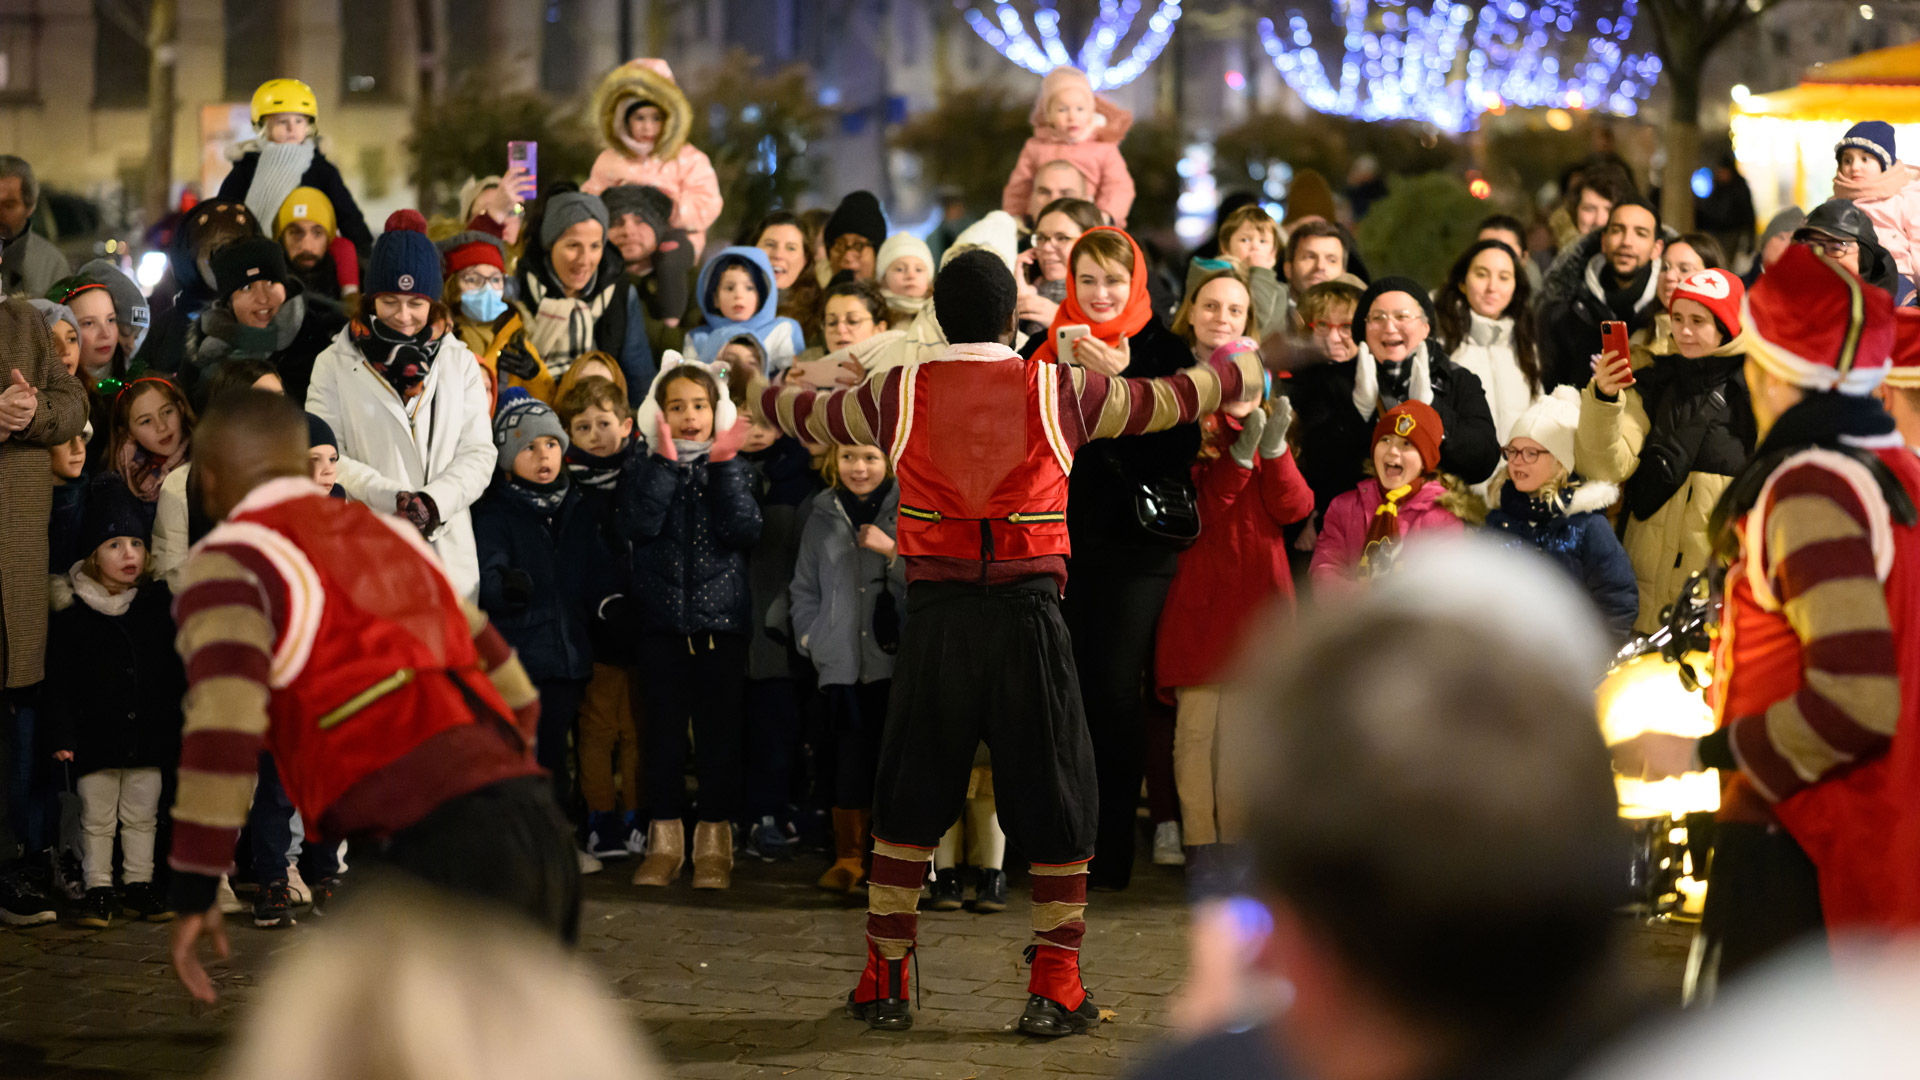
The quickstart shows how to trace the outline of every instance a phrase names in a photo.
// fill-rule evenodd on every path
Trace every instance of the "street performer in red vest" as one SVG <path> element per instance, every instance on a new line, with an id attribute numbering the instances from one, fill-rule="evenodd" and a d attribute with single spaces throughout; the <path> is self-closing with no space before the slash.
<path id="1" fill-rule="evenodd" d="M 215 994 L 195 948 L 203 934 L 228 951 L 215 896 L 218 877 L 230 870 L 237 834 L 247 816 L 259 754 L 269 749 L 312 843 L 352 842 L 355 863 L 516 909 L 569 941 L 576 931 L 580 890 L 571 837 L 532 754 L 538 696 L 516 657 L 478 609 L 462 601 L 411 524 L 326 495 L 309 480 L 306 417 L 282 395 L 247 389 L 216 400 L 195 432 L 195 472 L 209 516 L 222 522 L 192 550 L 174 610 L 189 683 L 170 861 L 176 910 L 172 961 L 193 996 L 210 1002 Z"/>
<path id="2" fill-rule="evenodd" d="M 788 433 L 819 443 L 876 445 L 890 453 L 900 487 L 898 551 L 906 560 L 907 612 L 882 744 L 874 802 L 866 968 L 849 998 L 849 1011 L 879 1030 L 909 1028 L 907 962 L 915 947 L 919 890 L 940 837 L 961 812 L 976 749 L 983 740 L 992 750 L 999 811 L 1006 833 L 1032 861 L 1033 903 L 1030 992 L 1020 1030 L 1046 1036 L 1084 1032 L 1099 1021 L 1079 974 L 1088 869 L 1097 828 L 1097 783 L 1072 651 L 1058 605 L 1066 580 L 1068 478 L 1075 452 L 1089 440 L 1168 429 L 1262 392 L 1263 375 L 1251 342 L 1221 348 L 1208 363 L 1162 380 L 1108 378 L 1079 367 L 1023 359 L 1008 346 L 1014 332 L 1016 285 L 1005 263 L 988 250 L 958 254 L 939 274 L 932 293 L 936 316 L 950 345 L 937 359 L 876 374 L 858 387 L 829 393 L 755 387 L 759 412 Z"/>
<path id="3" fill-rule="evenodd" d="M 1723 977 L 1813 929 L 1895 931 L 1920 928 L 1920 853 L 1912 849 L 1920 805 L 1920 557 L 1915 501 L 1920 495 L 1920 458 L 1904 446 L 1893 421 L 1871 394 L 1888 373 L 1896 326 L 1889 297 L 1828 258 L 1794 246 L 1750 290 L 1741 317 L 1749 350 L 1744 368 L 1760 440 L 1754 456 L 1715 509 L 1710 526 L 1728 567 L 1713 683 L 1720 728 L 1701 740 L 1646 734 L 1615 748 L 1616 767 L 1629 775 L 1668 776 L 1706 766 L 1723 770 L 1723 795 L 1702 929 Z"/>

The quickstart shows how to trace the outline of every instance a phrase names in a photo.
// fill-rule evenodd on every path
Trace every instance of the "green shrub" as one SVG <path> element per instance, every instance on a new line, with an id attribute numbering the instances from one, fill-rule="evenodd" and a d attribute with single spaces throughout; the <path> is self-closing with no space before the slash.
<path id="1" fill-rule="evenodd" d="M 1470 194 L 1464 181 L 1453 174 L 1436 172 L 1412 177 L 1392 177 L 1388 195 L 1375 203 L 1357 228 L 1357 245 L 1374 279 L 1391 275 L 1406 276 L 1432 289 L 1442 284 L 1453 261 L 1473 241 L 1479 221 L 1493 208 Z"/>

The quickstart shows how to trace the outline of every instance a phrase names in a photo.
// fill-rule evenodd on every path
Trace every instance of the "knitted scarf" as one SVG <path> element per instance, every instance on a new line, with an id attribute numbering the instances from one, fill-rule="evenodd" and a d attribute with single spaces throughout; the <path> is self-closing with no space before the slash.
<path id="1" fill-rule="evenodd" d="M 1833 181 L 1834 197 L 1852 200 L 1856 203 L 1890 198 L 1898 194 L 1908 185 L 1920 179 L 1920 171 L 1902 161 L 1896 160 L 1892 168 L 1858 182 L 1849 180 L 1836 174 Z"/>
<path id="2" fill-rule="evenodd" d="M 295 295 L 288 298 L 264 328 L 249 327 L 238 323 L 227 300 L 223 300 L 203 310 L 200 318 L 189 327 L 189 351 L 197 363 L 205 367 L 226 359 L 267 359 L 289 346 L 302 328 L 305 316 L 305 296 Z"/>
<path id="3" fill-rule="evenodd" d="M 357 320 L 349 324 L 350 338 L 370 367 L 384 378 L 404 400 L 412 389 L 424 381 L 435 359 L 444 335 L 441 329 L 430 323 L 412 336 L 401 335 L 377 318 L 368 323 Z"/>
<path id="4" fill-rule="evenodd" d="M 1391 564 L 1393 551 L 1401 534 L 1399 515 L 1401 501 L 1422 488 L 1426 482 L 1424 476 L 1417 483 L 1404 485 L 1390 490 L 1382 489 L 1382 501 L 1376 508 L 1367 530 L 1359 567 L 1370 576 L 1387 568 Z"/>
<path id="5" fill-rule="evenodd" d="M 890 310 L 914 314 L 930 309 L 931 295 L 916 297 L 906 296 L 882 289 L 881 294 Z"/>
<path id="6" fill-rule="evenodd" d="M 281 206 L 296 187 L 311 166 L 316 152 L 316 141 L 310 137 L 297 144 L 283 144 L 267 141 L 259 144 L 259 157 L 256 170 L 244 199 L 245 204 L 258 221 L 273 222 Z"/>
<path id="7" fill-rule="evenodd" d="M 128 586 L 118 593 L 111 593 L 104 584 L 85 572 L 83 561 L 74 564 L 67 575 L 75 597 L 100 614 L 111 616 L 125 615 L 138 592 L 138 586 Z"/>
<path id="8" fill-rule="evenodd" d="M 125 479 L 130 491 L 143 501 L 151 503 L 156 501 L 166 477 L 186 460 L 188 444 L 184 438 L 172 454 L 163 459 L 148 451 L 133 439 L 127 439 L 119 448 L 116 457 L 116 468 Z"/>
<path id="9" fill-rule="evenodd" d="M 569 483 L 569 473 L 563 469 L 554 480 L 544 484 L 534 482 L 513 474 L 508 474 L 508 483 L 502 487 L 503 494 L 510 500 L 531 510 L 549 522 L 565 500 Z"/>
<path id="10" fill-rule="evenodd" d="M 564 457 L 567 470 L 583 488 L 612 492 L 616 487 L 629 447 L 624 443 L 620 449 L 609 455 L 593 455 L 574 445 L 570 445 Z"/>
<path id="11" fill-rule="evenodd" d="M 594 327 L 613 301 L 625 293 L 612 282 L 603 282 L 596 271 L 596 279 L 587 286 L 593 293 L 587 297 L 569 297 L 562 291 L 550 287 L 544 274 L 529 274 L 523 278 L 536 311 L 527 329 L 528 336 L 548 370 L 556 379 L 564 375 L 578 356 L 594 348 Z"/>
<path id="12" fill-rule="evenodd" d="M 1153 308 L 1148 292 L 1147 262 L 1138 246 L 1126 232 L 1105 225 L 1087 231 L 1082 237 L 1101 231 L 1112 232 L 1126 239 L 1133 254 L 1127 301 L 1118 315 L 1104 322 L 1095 322 L 1080 306 L 1072 275 L 1068 278 L 1066 294 L 1042 342 L 1035 350 L 1032 358 L 1045 362 L 1071 361 L 1071 357 L 1058 358 L 1055 341 L 1058 329 L 1071 325 L 1087 325 L 1091 336 L 1112 347 L 1119 347 L 1122 341 L 1137 334 L 1153 318 Z"/>
<path id="13" fill-rule="evenodd" d="M 1427 342 L 1423 341 L 1408 359 L 1397 364 L 1382 363 L 1375 360 L 1368 346 L 1362 341 L 1355 362 L 1354 380 L 1351 401 L 1360 415 L 1371 421 L 1378 414 L 1408 400 L 1431 404 L 1434 396 L 1431 379 L 1431 361 Z"/>

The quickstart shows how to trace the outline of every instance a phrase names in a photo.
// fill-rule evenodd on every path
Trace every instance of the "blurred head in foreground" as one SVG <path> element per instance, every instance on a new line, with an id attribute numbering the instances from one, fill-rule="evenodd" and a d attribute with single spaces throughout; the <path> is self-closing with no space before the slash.
<path id="1" fill-rule="evenodd" d="M 1429 1075 L 1505 1057 L 1541 1040 L 1577 1044 L 1563 1024 L 1606 1011 L 1591 1008 L 1610 959 L 1611 908 L 1624 883 L 1610 765 L 1595 719 L 1593 689 L 1610 651 L 1587 603 L 1565 576 L 1536 556 L 1467 539 L 1429 544 L 1365 594 L 1312 613 L 1265 654 L 1280 658 L 1258 677 L 1248 790 L 1257 793 L 1249 817 L 1256 886 L 1275 921 L 1256 966 L 1293 984 L 1294 1002 L 1278 1023 L 1286 1054 L 1321 1080 Z"/>
<path id="2" fill-rule="evenodd" d="M 324 928 L 288 951 L 270 976 L 234 1047 L 225 1080 L 642 1080 L 660 1075 L 636 1038 L 634 1023 L 573 962 L 561 947 L 527 927 L 438 892 L 423 896 L 395 888 L 381 895 L 360 897 Z"/>

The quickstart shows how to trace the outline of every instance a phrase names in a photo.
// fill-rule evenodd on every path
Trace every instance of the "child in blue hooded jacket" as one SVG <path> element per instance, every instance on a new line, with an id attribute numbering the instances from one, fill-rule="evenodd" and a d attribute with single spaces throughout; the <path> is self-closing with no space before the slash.
<path id="1" fill-rule="evenodd" d="M 765 354 L 766 373 L 770 377 L 785 370 L 804 347 L 803 332 L 795 320 L 777 315 L 778 289 L 768 256 L 758 248 L 736 246 L 723 249 L 703 266 L 697 282 L 697 298 L 706 322 L 686 334 L 686 347 L 696 359 L 709 364 L 717 360 L 722 349 L 739 335 L 750 335 L 760 343 Z"/>

